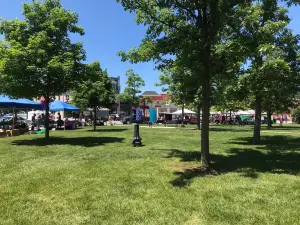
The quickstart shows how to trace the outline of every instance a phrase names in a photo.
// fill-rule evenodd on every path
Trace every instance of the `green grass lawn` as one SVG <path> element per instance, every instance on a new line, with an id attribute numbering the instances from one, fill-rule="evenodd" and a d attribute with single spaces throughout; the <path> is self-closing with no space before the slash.
<path id="1" fill-rule="evenodd" d="M 133 130 L 131 126 L 115 126 L 113 127 L 99 127 L 97 132 L 92 132 L 87 129 L 80 129 L 76 131 L 56 131 L 51 133 L 52 138 L 50 146 L 39 135 L 29 135 L 12 138 L 0 139 L 0 224 L 110 224 L 114 225 L 121 224 L 196 224 L 300 224 L 300 126 L 277 127 L 269 131 L 263 128 L 261 146 L 251 146 L 252 127 L 224 126 L 211 126 L 211 148 L 213 168 L 210 172 L 204 172 L 199 169 L 200 163 L 199 142 L 200 134 L 197 130 L 179 129 L 159 129 L 142 127 L 140 131 L 144 146 L 135 149 L 131 145 Z"/>

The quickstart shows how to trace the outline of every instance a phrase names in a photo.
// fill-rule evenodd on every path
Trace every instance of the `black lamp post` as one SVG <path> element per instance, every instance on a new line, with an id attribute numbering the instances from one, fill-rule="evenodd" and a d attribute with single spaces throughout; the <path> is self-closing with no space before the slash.
<path id="1" fill-rule="evenodd" d="M 135 124 L 134 127 L 134 135 L 133 137 L 132 144 L 134 147 L 138 146 L 142 146 L 142 139 L 139 134 L 139 124 Z"/>

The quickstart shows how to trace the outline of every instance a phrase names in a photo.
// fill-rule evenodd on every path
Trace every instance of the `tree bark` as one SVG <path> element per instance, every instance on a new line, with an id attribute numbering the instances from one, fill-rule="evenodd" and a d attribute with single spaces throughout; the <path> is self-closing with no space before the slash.
<path id="1" fill-rule="evenodd" d="M 231 126 L 232 122 L 232 112 L 230 110 L 230 119 L 229 123 Z"/>
<path id="2" fill-rule="evenodd" d="M 209 123 L 210 103 L 210 81 L 208 77 L 207 79 L 203 81 L 203 85 L 202 100 L 203 100 L 202 105 L 202 118 L 201 137 L 201 163 L 203 167 L 209 167 Z"/>
<path id="3" fill-rule="evenodd" d="M 95 105 L 94 110 L 94 123 L 93 121 L 94 125 L 93 123 L 94 127 L 94 131 L 96 131 L 96 117 L 97 109 Z"/>
<path id="4" fill-rule="evenodd" d="M 253 144 L 256 145 L 260 144 L 260 140 L 261 138 L 260 134 L 261 130 L 261 110 L 262 112 L 261 98 L 260 96 L 256 96 L 255 107 L 255 124 L 254 131 Z"/>
<path id="5" fill-rule="evenodd" d="M 271 118 L 271 114 L 270 110 L 267 110 L 267 128 L 270 129 L 271 129 L 272 125 Z"/>
<path id="6" fill-rule="evenodd" d="M 45 96 L 46 108 L 45 123 L 45 139 L 48 140 L 49 140 L 50 136 L 49 125 L 49 105 L 50 99 L 49 95 L 47 95 Z"/>
<path id="7" fill-rule="evenodd" d="M 184 111 L 185 105 L 183 102 L 182 109 L 181 122 L 181 127 L 184 127 Z"/>
<path id="8" fill-rule="evenodd" d="M 132 105 L 133 105 L 131 101 L 130 103 L 130 124 L 132 124 Z"/>
<path id="9" fill-rule="evenodd" d="M 197 108 L 197 129 L 200 130 L 201 130 L 201 124 L 199 123 L 201 123 L 200 119 L 201 121 L 201 108 L 200 101 L 198 101 Z"/>

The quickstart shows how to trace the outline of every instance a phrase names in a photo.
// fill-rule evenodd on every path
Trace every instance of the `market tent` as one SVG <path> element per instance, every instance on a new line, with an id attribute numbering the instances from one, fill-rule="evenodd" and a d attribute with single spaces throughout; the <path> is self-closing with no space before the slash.
<path id="1" fill-rule="evenodd" d="M 190 111 L 192 110 L 184 109 L 184 114 L 196 114 L 196 112 Z M 175 112 L 174 111 L 173 115 L 181 115 L 182 114 L 182 110 L 179 110 Z"/>
<path id="2" fill-rule="evenodd" d="M 53 101 L 55 102 L 51 102 L 49 106 L 51 112 L 52 111 L 80 111 L 80 109 L 74 106 L 58 100 Z"/>
<path id="3" fill-rule="evenodd" d="M 80 109 L 74 106 L 58 100 L 54 100 L 56 101 L 50 103 L 49 105 L 50 111 L 80 111 Z M 64 130 L 66 126 L 65 121 L 64 120 Z"/>
<path id="4" fill-rule="evenodd" d="M 234 114 L 237 115 L 251 115 L 251 112 L 247 111 L 245 111 L 239 110 L 239 111 Z"/>
<path id="5" fill-rule="evenodd" d="M 42 107 L 42 105 L 40 103 L 36 102 L 23 98 L 18 99 L 14 99 L 4 95 L 0 95 L 0 108 L 7 108 L 24 109 L 41 109 Z"/>
<path id="6" fill-rule="evenodd" d="M 223 113 L 219 111 L 220 112 L 210 112 L 210 115 L 214 115 L 221 114 Z"/>

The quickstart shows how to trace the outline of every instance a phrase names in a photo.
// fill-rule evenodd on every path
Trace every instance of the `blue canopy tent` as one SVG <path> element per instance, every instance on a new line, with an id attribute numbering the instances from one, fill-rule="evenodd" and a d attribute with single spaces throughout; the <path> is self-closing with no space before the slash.
<path id="1" fill-rule="evenodd" d="M 13 127 L 15 124 L 15 118 L 14 113 L 15 115 L 15 109 L 41 109 L 42 107 L 43 106 L 39 103 L 23 98 L 17 99 L 11 98 L 5 95 L 0 95 L 0 108 L 13 108 Z"/>
<path id="2" fill-rule="evenodd" d="M 26 99 L 22 98 L 18 99 L 14 99 L 4 95 L 0 95 L 0 108 L 6 108 L 23 109 L 41 109 L 42 107 L 42 105 L 40 103 L 36 102 Z"/>
<path id="3" fill-rule="evenodd" d="M 58 101 L 60 100 L 56 100 L 53 102 L 51 102 L 49 106 L 51 112 L 52 111 L 80 111 L 80 109 L 72 105 L 68 104 L 64 102 Z"/>
<path id="4" fill-rule="evenodd" d="M 74 106 L 58 100 L 54 100 L 56 101 L 50 103 L 49 105 L 50 111 L 80 111 L 80 109 Z M 65 128 L 65 120 L 64 122 L 64 130 Z"/>

